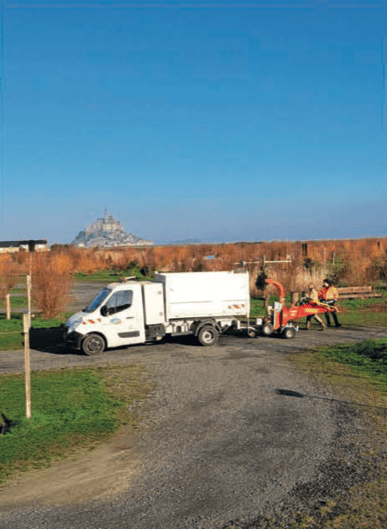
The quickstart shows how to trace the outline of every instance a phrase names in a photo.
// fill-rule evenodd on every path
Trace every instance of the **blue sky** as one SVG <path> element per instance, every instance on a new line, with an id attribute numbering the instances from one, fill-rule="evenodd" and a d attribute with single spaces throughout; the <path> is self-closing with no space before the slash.
<path id="1" fill-rule="evenodd" d="M 124 224 L 127 231 L 159 243 L 193 238 L 202 242 L 248 240 L 293 240 L 387 236 L 387 109 L 386 105 L 387 15 L 386 1 L 300 1 L 296 2 L 166 1 L 34 1 L 0 0 L 2 17 L 1 66 L 2 87 L 0 240 L 48 238 L 50 243 L 71 241 L 81 229 L 103 215 L 104 207 Z"/>

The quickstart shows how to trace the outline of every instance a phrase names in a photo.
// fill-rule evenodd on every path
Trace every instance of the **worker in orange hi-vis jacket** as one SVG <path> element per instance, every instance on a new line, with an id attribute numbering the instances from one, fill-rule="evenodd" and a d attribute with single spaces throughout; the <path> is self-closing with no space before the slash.
<path id="1" fill-rule="evenodd" d="M 322 288 L 319 293 L 319 300 L 324 303 L 330 306 L 334 306 L 338 299 L 338 291 L 333 285 L 331 281 L 327 279 L 324 279 Z M 342 327 L 337 318 L 337 314 L 335 311 L 331 313 L 336 327 Z M 330 320 L 330 313 L 326 311 L 325 316 L 328 327 L 331 325 Z"/>

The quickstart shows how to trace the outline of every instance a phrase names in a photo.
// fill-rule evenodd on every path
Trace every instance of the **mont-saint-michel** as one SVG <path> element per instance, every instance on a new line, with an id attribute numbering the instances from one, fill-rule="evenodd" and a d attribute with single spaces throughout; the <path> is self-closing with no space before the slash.
<path id="1" fill-rule="evenodd" d="M 126 233 L 121 223 L 105 210 L 103 218 L 98 218 L 94 223 L 88 226 L 78 234 L 71 244 L 75 246 L 88 248 L 99 247 L 103 248 L 129 246 L 140 245 L 153 245 L 153 241 L 143 239 L 130 233 Z"/>

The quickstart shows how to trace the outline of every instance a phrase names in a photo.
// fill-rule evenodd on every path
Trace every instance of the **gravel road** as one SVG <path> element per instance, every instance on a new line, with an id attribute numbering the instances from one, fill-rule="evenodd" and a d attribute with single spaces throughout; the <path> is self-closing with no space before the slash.
<path id="1" fill-rule="evenodd" d="M 360 341 L 367 338 L 387 336 L 387 329 L 349 329 L 343 328 L 324 331 L 300 331 L 293 340 L 259 337 L 254 339 L 232 335 L 222 336 L 218 345 L 208 348 L 200 347 L 189 340 L 112 350 L 99 357 L 91 358 L 76 354 L 64 354 L 59 348 L 46 351 L 31 351 L 32 370 L 91 365 L 140 363 L 145 366 L 156 380 L 157 388 L 151 398 L 151 404 L 143 414 L 142 427 L 129 446 L 123 447 L 117 456 L 120 463 L 120 480 L 127 469 L 127 478 L 120 490 L 86 501 L 80 496 L 66 503 L 66 489 L 61 499 L 44 496 L 39 492 L 39 477 L 47 471 L 41 471 L 29 482 L 35 493 L 16 503 L 11 500 L 5 488 L 1 502 L 0 528 L 14 529 L 55 527 L 60 529 L 151 528 L 224 528 L 234 524 L 239 527 L 265 527 L 264 516 L 273 515 L 284 516 L 296 508 L 315 502 L 323 503 L 335 487 L 346 487 L 363 479 L 354 439 L 360 447 L 368 432 L 352 407 L 336 400 L 329 388 L 318 387 L 289 364 L 289 355 L 315 345 Z M 0 353 L 0 374 L 23 370 L 23 351 Z M 106 470 L 106 480 L 115 479 Z M 347 463 L 344 469 L 341 462 L 345 455 Z M 68 487 L 76 487 L 76 482 L 68 482 Z M 133 472 L 133 459 L 137 466 Z"/>

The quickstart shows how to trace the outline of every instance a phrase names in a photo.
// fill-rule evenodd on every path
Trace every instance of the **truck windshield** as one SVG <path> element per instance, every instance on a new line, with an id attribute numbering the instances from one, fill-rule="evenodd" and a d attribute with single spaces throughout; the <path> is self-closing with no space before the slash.
<path id="1" fill-rule="evenodd" d="M 99 292 L 89 305 L 84 310 L 83 308 L 83 312 L 90 313 L 96 310 L 103 302 L 111 292 L 111 289 L 107 288 L 106 288 Z"/>

